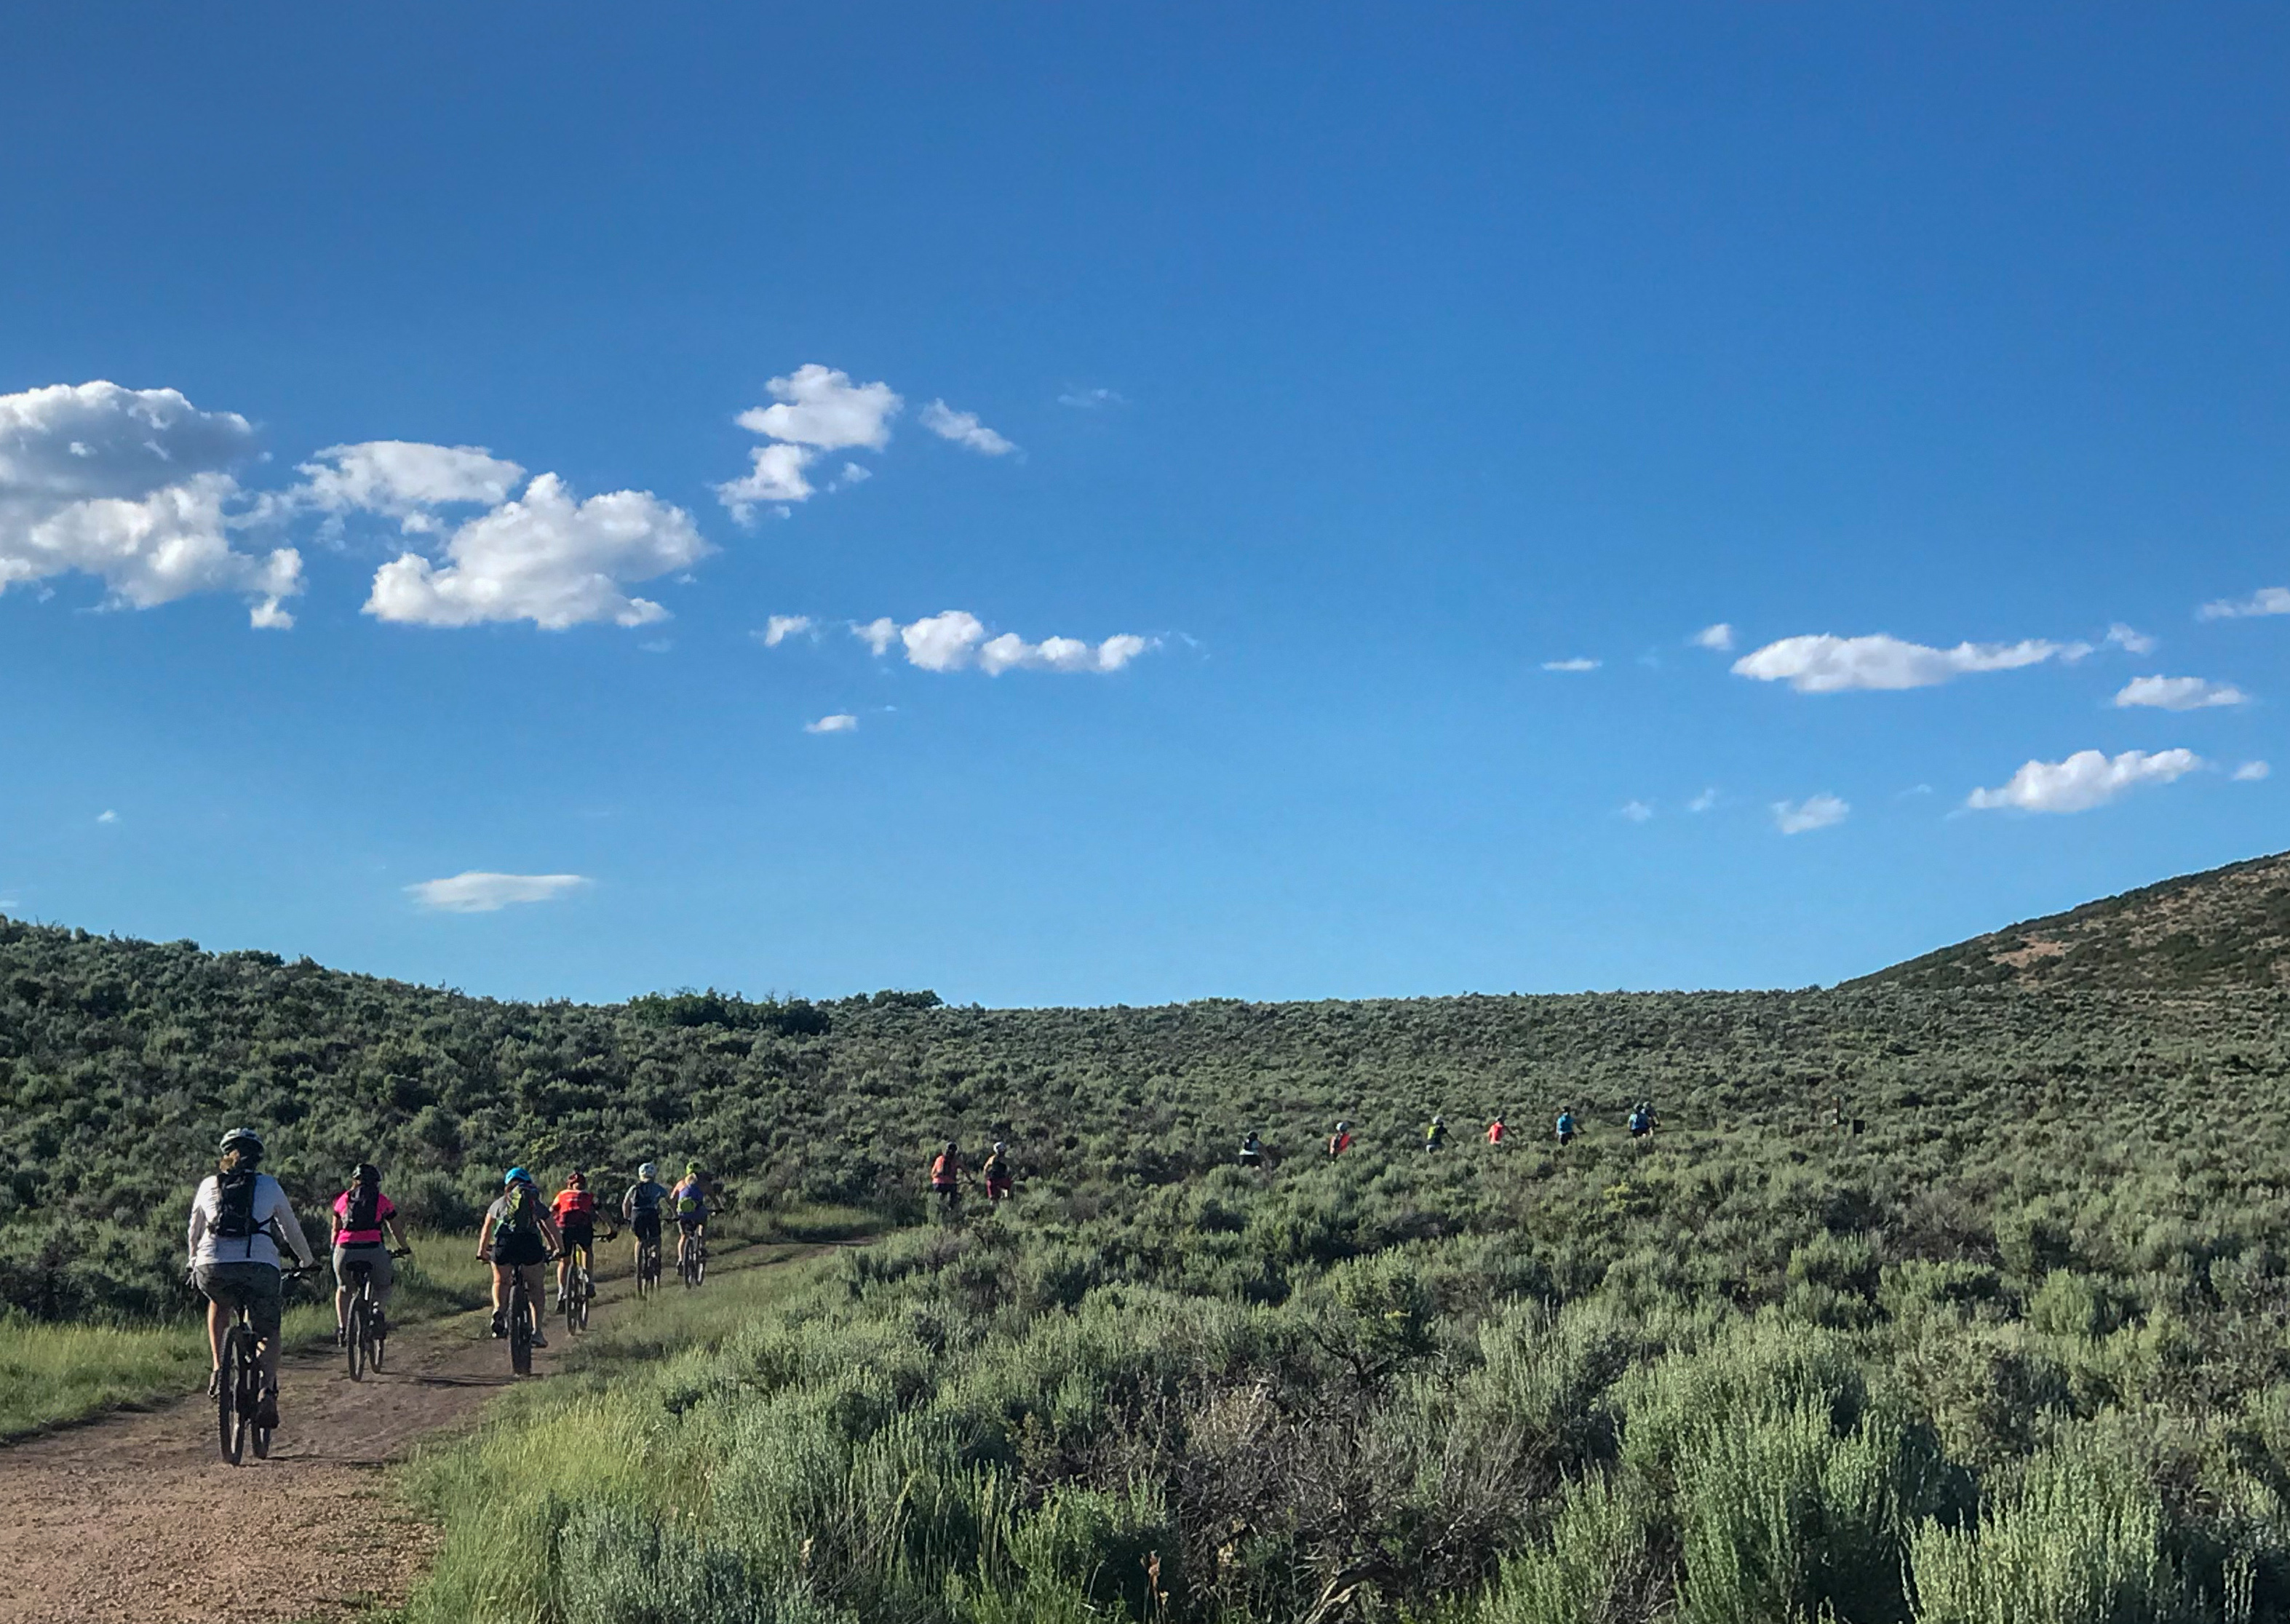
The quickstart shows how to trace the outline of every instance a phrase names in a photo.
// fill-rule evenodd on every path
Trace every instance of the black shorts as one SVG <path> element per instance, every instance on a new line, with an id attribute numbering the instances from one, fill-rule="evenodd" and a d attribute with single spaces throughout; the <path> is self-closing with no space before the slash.
<path id="1" fill-rule="evenodd" d="M 661 1217 L 657 1208 L 650 1211 L 637 1210 L 630 1219 L 630 1228 L 635 1238 L 641 1241 L 657 1244 L 661 1237 Z"/>
<path id="2" fill-rule="evenodd" d="M 538 1233 L 525 1234 L 512 1233 L 508 1235 L 496 1235 L 492 1247 L 492 1260 L 498 1267 L 528 1267 L 540 1264 L 547 1260 L 547 1246 Z"/>
<path id="3" fill-rule="evenodd" d="M 565 1252 L 569 1253 L 575 1248 L 585 1249 L 593 1255 L 595 1236 L 593 1222 L 586 1224 L 565 1222 L 560 1228 Z"/>
<path id="4" fill-rule="evenodd" d="M 706 1215 L 689 1215 L 678 1214 L 677 1220 L 680 1229 L 686 1236 L 695 1235 L 708 1220 Z"/>

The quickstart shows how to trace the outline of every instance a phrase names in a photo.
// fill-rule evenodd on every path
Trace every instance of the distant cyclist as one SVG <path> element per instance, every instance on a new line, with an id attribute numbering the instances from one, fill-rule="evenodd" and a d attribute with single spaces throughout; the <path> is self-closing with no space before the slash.
<path id="1" fill-rule="evenodd" d="M 1575 1119 L 1570 1109 L 1562 1108 L 1556 1120 L 1556 1135 L 1559 1144 L 1563 1146 L 1570 1144 L 1576 1132 Z"/>
<path id="2" fill-rule="evenodd" d="M 207 1321 L 211 1356 L 210 1396 L 220 1389 L 221 1344 L 234 1308 L 244 1304 L 259 1345 L 262 1388 L 255 1424 L 267 1428 L 277 1427 L 277 1356 L 283 1314 L 283 1285 L 277 1240 L 282 1236 L 302 1268 L 314 1266 L 312 1252 L 279 1181 L 258 1170 L 265 1147 L 253 1130 L 236 1127 L 221 1136 L 218 1172 L 203 1180 L 195 1195 L 188 1222 L 188 1252 L 193 1283 L 208 1299 Z"/>
<path id="3" fill-rule="evenodd" d="M 1339 1157 L 1350 1148 L 1354 1141 L 1349 1121 L 1339 1121 L 1327 1144 L 1327 1155 L 1331 1160 Z"/>
<path id="4" fill-rule="evenodd" d="M 1442 1148 L 1446 1141 L 1448 1131 L 1442 1116 L 1435 1115 L 1425 1131 L 1424 1146 L 1426 1152 L 1435 1152 Z"/>
<path id="5" fill-rule="evenodd" d="M 682 1268 L 694 1240 L 704 1236 L 709 1212 L 709 1200 L 705 1179 L 699 1163 L 688 1163 L 684 1176 L 670 1192 L 672 1209 L 679 1228 L 678 1269 Z"/>
<path id="6" fill-rule="evenodd" d="M 497 1338 L 510 1334 L 507 1319 L 511 1268 L 522 1273 L 534 1347 L 547 1347 L 543 1329 L 543 1267 L 548 1257 L 561 1249 L 561 1237 L 543 1204 L 531 1173 L 516 1166 L 504 1175 L 502 1195 L 490 1206 L 481 1228 L 476 1255 L 492 1265 L 492 1335 Z"/>
<path id="7" fill-rule="evenodd" d="M 394 1290 L 394 1266 L 391 1251 L 385 1242 L 385 1228 L 401 1251 L 411 1250 L 394 1204 L 381 1190 L 379 1169 L 371 1163 L 361 1163 L 353 1170 L 348 1187 L 335 1198 L 332 1209 L 332 1258 L 336 1281 L 337 1347 L 345 1340 L 348 1308 L 356 1290 L 353 1275 L 359 1267 L 366 1271 L 372 1298 L 378 1308 L 385 1308 Z"/>
<path id="8" fill-rule="evenodd" d="M 1487 1143 L 1491 1146 L 1499 1146 L 1502 1143 L 1506 1131 L 1505 1122 L 1499 1113 L 1489 1124 L 1485 1135 Z"/>
<path id="9" fill-rule="evenodd" d="M 1628 1120 L 1629 1132 L 1634 1140 L 1643 1140 L 1655 1130 L 1655 1116 L 1650 1102 L 1642 1100 L 1633 1109 Z"/>
<path id="10" fill-rule="evenodd" d="M 930 1169 L 931 1187 L 943 1211 L 950 1213 L 958 1208 L 960 1197 L 961 1163 L 957 1142 L 949 1140 L 933 1160 Z"/>
<path id="11" fill-rule="evenodd" d="M 621 1206 L 622 1215 L 632 1230 L 635 1264 L 641 1268 L 643 1249 L 648 1244 L 657 1247 L 661 1240 L 662 1208 L 669 1198 L 669 1190 L 659 1182 L 656 1164 L 647 1162 L 639 1166 L 637 1180 L 625 1194 Z"/>
<path id="12" fill-rule="evenodd" d="M 593 1195 L 588 1189 L 585 1174 L 578 1169 L 568 1173 L 565 1186 L 553 1199 L 550 1210 L 564 1243 L 559 1260 L 557 1307 L 562 1309 L 569 1292 L 572 1270 L 576 1249 L 584 1254 L 592 1271 L 595 1266 L 595 1228 L 599 1214 Z M 607 1240 L 616 1236 L 618 1228 L 610 1227 Z M 611 1227 L 609 1214 L 605 1220 Z"/>
<path id="13" fill-rule="evenodd" d="M 1246 1169 L 1261 1169 L 1265 1164 L 1265 1154 L 1261 1136 L 1253 1130 L 1244 1137 L 1238 1154 L 1239 1165 Z"/>
<path id="14" fill-rule="evenodd" d="M 1011 1199 L 1013 1181 L 1012 1166 L 1005 1142 L 997 1141 L 981 1168 L 989 1204 Z"/>

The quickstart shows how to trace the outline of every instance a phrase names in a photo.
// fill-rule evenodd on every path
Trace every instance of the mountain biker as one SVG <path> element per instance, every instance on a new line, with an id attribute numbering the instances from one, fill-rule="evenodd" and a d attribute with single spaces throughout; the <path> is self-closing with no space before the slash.
<path id="1" fill-rule="evenodd" d="M 1641 1101 L 1633 1109 L 1628 1120 L 1629 1131 L 1634 1140 L 1643 1140 L 1654 1130 L 1654 1116 L 1650 1102 Z"/>
<path id="2" fill-rule="evenodd" d="M 638 1180 L 623 1196 L 622 1214 L 632 1230 L 635 1264 L 641 1267 L 643 1247 L 648 1244 L 657 1247 L 661 1238 L 661 1206 L 669 1198 L 669 1191 L 658 1182 L 658 1168 L 648 1161 L 638 1168 Z"/>
<path id="3" fill-rule="evenodd" d="M 1265 1158 L 1262 1142 L 1258 1132 L 1252 1131 L 1244 1137 L 1238 1155 L 1239 1164 L 1244 1168 L 1261 1169 L 1264 1164 Z"/>
<path id="4" fill-rule="evenodd" d="M 949 1140 L 933 1159 L 930 1166 L 931 1187 L 944 1210 L 950 1212 L 959 1205 L 961 1165 L 957 1142 Z"/>
<path id="5" fill-rule="evenodd" d="M 1575 1135 L 1576 1128 L 1575 1120 L 1570 1109 L 1561 1108 L 1556 1122 L 1556 1134 L 1559 1143 L 1564 1146 L 1569 1143 Z"/>
<path id="6" fill-rule="evenodd" d="M 1486 1131 L 1486 1141 L 1491 1146 L 1501 1146 L 1507 1130 L 1501 1115 L 1498 1114 L 1491 1121 Z"/>
<path id="7" fill-rule="evenodd" d="M 194 1284 L 208 1299 L 207 1321 L 211 1356 L 210 1396 L 216 1395 L 220 1383 L 221 1346 L 233 1308 L 244 1304 L 259 1348 L 262 1388 L 256 1424 L 266 1428 L 277 1427 L 277 1356 L 283 1311 L 283 1287 L 277 1240 L 282 1236 L 302 1268 L 314 1267 L 313 1253 L 279 1181 L 257 1170 L 265 1148 L 257 1132 L 243 1127 L 228 1130 L 220 1140 L 218 1172 L 203 1180 L 195 1195 L 188 1228 L 188 1260 Z"/>
<path id="8" fill-rule="evenodd" d="M 678 1262 L 681 1269 L 694 1240 L 704 1236 L 709 1213 L 709 1196 L 704 1175 L 698 1163 L 689 1162 L 683 1178 L 669 1192 L 680 1232 Z"/>
<path id="9" fill-rule="evenodd" d="M 562 1309 L 569 1292 L 571 1275 L 576 1249 L 585 1253 L 592 1268 L 595 1261 L 595 1226 L 599 1213 L 593 1195 L 588 1190 L 584 1172 L 575 1169 L 568 1174 L 565 1186 L 551 1202 L 551 1212 L 564 1242 L 559 1260 L 557 1307 Z M 609 1231 L 607 1240 L 616 1237 L 616 1227 Z"/>
<path id="10" fill-rule="evenodd" d="M 1343 1155 L 1353 1145 L 1353 1137 L 1349 1121 L 1339 1121 L 1327 1144 L 1327 1155 L 1332 1160 Z"/>
<path id="11" fill-rule="evenodd" d="M 410 1249 L 394 1203 L 381 1191 L 379 1168 L 363 1161 L 352 1172 L 347 1187 L 335 1199 L 331 1208 L 332 1265 L 336 1279 L 337 1347 L 345 1340 L 348 1305 L 355 1293 L 354 1271 L 361 1266 L 367 1271 L 370 1292 L 377 1310 L 385 1308 L 394 1289 L 393 1253 L 385 1243 L 385 1228 L 401 1251 Z"/>
<path id="12" fill-rule="evenodd" d="M 1424 1148 L 1427 1152 L 1436 1152 L 1444 1147 L 1447 1135 L 1447 1129 L 1442 1116 L 1435 1115 L 1425 1131 Z"/>
<path id="13" fill-rule="evenodd" d="M 532 1175 L 521 1167 L 512 1167 L 503 1177 L 502 1195 L 490 1206 L 481 1228 L 476 1256 L 492 1264 L 492 1335 L 497 1338 L 509 1335 L 507 1316 L 512 1268 L 522 1274 L 535 1348 L 547 1347 L 542 1326 L 543 1264 L 561 1248 L 561 1237 L 542 1203 Z"/>
<path id="14" fill-rule="evenodd" d="M 1013 1188 L 1013 1176 L 1005 1143 L 997 1140 L 981 1168 L 989 1204 L 1010 1199 Z"/>

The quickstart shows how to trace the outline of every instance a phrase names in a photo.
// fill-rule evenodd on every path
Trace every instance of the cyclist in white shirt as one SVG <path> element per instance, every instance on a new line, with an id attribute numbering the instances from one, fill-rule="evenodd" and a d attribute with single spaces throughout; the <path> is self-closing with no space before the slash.
<path id="1" fill-rule="evenodd" d="M 220 1378 L 220 1347 L 234 1307 L 244 1302 L 259 1346 L 264 1387 L 256 1424 L 270 1428 L 277 1426 L 277 1353 L 284 1306 L 279 1243 L 283 1238 L 302 1268 L 313 1268 L 314 1255 L 283 1188 L 273 1176 L 256 1171 L 264 1150 L 260 1138 L 251 1129 L 235 1128 L 221 1137 L 219 1172 L 201 1182 L 192 1204 L 187 1237 L 193 1283 L 207 1296 L 212 1396 Z"/>

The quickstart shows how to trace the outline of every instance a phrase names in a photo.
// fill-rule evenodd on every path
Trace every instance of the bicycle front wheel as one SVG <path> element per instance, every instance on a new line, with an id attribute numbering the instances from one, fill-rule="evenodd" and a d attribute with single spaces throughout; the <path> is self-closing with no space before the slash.
<path id="1" fill-rule="evenodd" d="M 353 1298 L 348 1308 L 344 1334 L 345 1356 L 349 1377 L 354 1381 L 361 1380 L 364 1372 L 370 1332 L 369 1314 L 366 1301 L 362 1298 Z"/>

